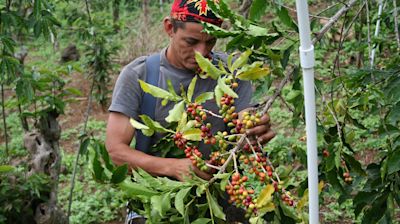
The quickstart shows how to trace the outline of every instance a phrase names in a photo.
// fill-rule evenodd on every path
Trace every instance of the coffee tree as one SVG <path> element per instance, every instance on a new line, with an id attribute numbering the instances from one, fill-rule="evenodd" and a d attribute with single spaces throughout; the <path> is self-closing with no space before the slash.
<path id="1" fill-rule="evenodd" d="M 142 131 L 145 135 L 150 136 L 157 132 L 166 134 L 162 141 L 167 141 L 170 147 L 165 147 L 165 143 L 156 145 L 154 150 L 178 150 L 196 166 L 201 170 L 210 173 L 214 173 L 214 178 L 208 182 L 198 178 L 188 179 L 184 184 L 164 178 L 155 178 L 140 170 L 133 174 L 134 181 L 123 178 L 127 171 L 127 166 L 115 168 L 109 164 L 107 168 L 102 168 L 99 161 L 110 161 L 105 151 L 97 150 L 93 157 L 93 168 L 95 177 L 101 180 L 119 184 L 121 188 L 127 192 L 129 196 L 143 204 L 143 213 L 150 222 L 200 222 L 225 220 L 225 216 L 218 202 L 222 198 L 237 207 L 244 209 L 246 218 L 251 218 L 256 221 L 261 218 L 267 213 L 277 210 L 283 211 L 281 216 L 294 220 L 300 220 L 295 211 L 295 206 L 300 210 L 305 202 L 298 204 L 298 200 L 285 188 L 285 183 L 263 150 L 263 146 L 256 139 L 252 139 L 246 135 L 246 130 L 255 126 L 260 122 L 261 113 L 255 109 L 243 112 L 237 111 L 234 105 L 236 100 L 240 100 L 235 90 L 238 86 L 238 80 L 253 80 L 265 77 L 270 74 L 270 67 L 259 61 L 247 64 L 251 51 L 247 50 L 233 62 L 233 53 L 228 57 L 226 69 L 221 60 L 217 67 L 207 59 L 198 54 L 196 56 L 200 69 L 199 75 L 194 77 L 187 90 L 182 90 L 182 95 L 177 95 L 173 88 L 165 90 L 138 80 L 144 92 L 163 99 L 164 104 L 168 101 L 172 101 L 176 104 L 169 112 L 169 116 L 165 119 L 174 129 L 166 128 L 146 115 L 140 115 L 141 121 L 130 119 L 134 128 Z M 193 93 L 198 78 L 211 78 L 217 80 L 214 92 L 206 92 L 193 99 Z M 212 124 L 207 122 L 207 116 L 213 116 L 223 120 L 229 129 L 211 133 Z M 204 108 L 202 104 L 208 100 L 214 99 L 220 109 L 218 114 Z M 208 159 L 199 151 L 199 142 L 214 146 Z M 199 202 L 206 197 L 206 203 Z"/>

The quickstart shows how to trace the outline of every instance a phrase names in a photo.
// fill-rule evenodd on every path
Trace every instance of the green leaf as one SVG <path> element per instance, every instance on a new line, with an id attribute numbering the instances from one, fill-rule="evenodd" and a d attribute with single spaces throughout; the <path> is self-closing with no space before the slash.
<path id="1" fill-rule="evenodd" d="M 10 165 L 0 165 L 0 173 L 4 173 L 11 172 L 15 170 L 15 167 Z"/>
<path id="2" fill-rule="evenodd" d="M 101 182 L 104 181 L 103 175 L 104 173 L 104 169 L 101 164 L 101 163 L 98 158 L 98 154 L 96 153 L 93 159 L 92 164 L 94 177 L 96 180 Z"/>
<path id="3" fill-rule="evenodd" d="M 179 97 L 175 91 L 174 87 L 173 86 L 172 81 L 169 79 L 167 79 L 167 85 L 169 93 L 171 93 L 173 96 L 178 97 Z"/>
<path id="4" fill-rule="evenodd" d="M 186 111 L 184 111 L 181 116 L 180 121 L 179 119 L 178 125 L 176 129 L 177 132 L 181 132 L 185 130 L 187 130 L 187 128 L 186 128 L 188 123 L 187 119 L 188 115 L 187 115 Z"/>
<path id="5" fill-rule="evenodd" d="M 297 26 L 293 20 L 290 16 L 287 9 L 283 7 L 279 7 L 281 8 L 277 8 L 277 14 L 280 19 L 282 23 L 289 27 L 294 29 L 297 33 L 298 30 L 298 28 Z"/>
<path id="6" fill-rule="evenodd" d="M 247 62 L 249 57 L 252 52 L 252 51 L 248 49 L 249 50 L 247 50 L 240 55 L 238 59 L 234 61 L 233 65 L 228 69 L 232 72 L 239 68 L 243 66 L 248 63 Z"/>
<path id="7" fill-rule="evenodd" d="M 221 107 L 221 103 L 220 102 L 222 97 L 224 93 L 220 87 L 218 86 L 220 85 L 216 85 L 215 90 L 214 88 L 215 98 L 216 102 L 219 107 Z"/>
<path id="8" fill-rule="evenodd" d="M 398 147 L 397 150 L 394 151 L 388 155 L 388 164 L 387 162 L 388 169 L 388 173 L 389 175 L 396 172 L 400 170 L 400 150 Z"/>
<path id="9" fill-rule="evenodd" d="M 206 189 L 206 188 L 205 184 L 202 184 L 198 185 L 196 189 L 196 193 L 197 197 L 199 197 L 203 194 Z"/>
<path id="10" fill-rule="evenodd" d="M 229 86 L 225 84 L 225 78 L 219 77 L 218 81 L 218 85 L 217 85 L 222 91 L 230 96 L 235 97 L 233 98 L 238 98 L 238 96 Z"/>
<path id="11" fill-rule="evenodd" d="M 279 200 L 280 207 L 281 207 L 284 214 L 289 217 L 295 220 L 299 220 L 299 218 L 296 214 L 296 212 L 294 208 L 287 205 L 281 200 Z"/>
<path id="12" fill-rule="evenodd" d="M 195 76 L 192 80 L 188 87 L 187 93 L 187 97 L 189 102 L 192 102 L 192 99 L 195 88 L 196 83 L 197 79 L 197 76 Z"/>
<path id="13" fill-rule="evenodd" d="M 213 98 L 214 94 L 213 92 L 205 92 L 196 97 L 195 102 L 196 103 L 201 104 L 207 101 L 207 100 L 211 100 Z"/>
<path id="14" fill-rule="evenodd" d="M 265 0 L 254 0 L 251 6 L 249 15 L 249 19 L 253 20 L 257 20 L 260 19 L 261 16 L 265 14 L 265 11 L 267 7 L 267 1 Z"/>
<path id="15" fill-rule="evenodd" d="M 195 141 L 201 141 L 201 133 L 202 133 L 200 129 L 192 128 L 194 129 L 190 129 L 183 132 L 183 137 L 188 140 Z"/>
<path id="16" fill-rule="evenodd" d="M 272 200 L 272 195 L 275 191 L 275 189 L 272 184 L 268 184 L 261 192 L 258 198 L 256 203 L 257 207 L 262 207 L 266 205 L 266 204 Z"/>
<path id="17" fill-rule="evenodd" d="M 207 200 L 211 209 L 211 211 L 210 211 L 214 216 L 223 220 L 225 220 L 225 214 L 224 214 L 222 209 L 220 205 L 217 203 L 215 198 L 211 194 L 207 188 L 206 190 L 206 194 Z"/>
<path id="18" fill-rule="evenodd" d="M 161 203 L 162 207 L 162 216 L 166 216 L 165 215 L 168 210 L 170 210 L 171 206 L 171 193 L 169 192 L 170 193 L 163 194 Z"/>
<path id="19" fill-rule="evenodd" d="M 136 129 L 142 130 L 145 129 L 150 129 L 149 127 L 139 122 L 132 118 L 130 120 L 131 125 Z"/>
<path id="20" fill-rule="evenodd" d="M 121 166 L 119 166 L 113 171 L 111 179 L 111 183 L 116 184 L 120 183 L 120 182 L 124 181 L 127 176 L 128 170 L 128 166 L 129 165 L 125 164 Z"/>
<path id="21" fill-rule="evenodd" d="M 141 118 L 145 125 L 146 125 L 151 129 L 158 132 L 163 133 L 167 132 L 174 133 L 172 130 L 167 129 L 163 127 L 162 126 L 159 122 L 152 120 L 149 116 L 145 115 L 140 115 L 139 117 Z"/>
<path id="22" fill-rule="evenodd" d="M 180 191 L 176 194 L 175 199 L 175 207 L 181 215 L 184 215 L 184 201 L 186 198 L 188 193 L 191 189 L 191 187 L 187 188 L 186 188 L 179 190 Z"/>
<path id="23" fill-rule="evenodd" d="M 141 196 L 150 197 L 159 193 L 157 192 L 147 188 L 142 185 L 138 183 L 133 183 L 129 178 L 124 181 L 118 184 L 118 185 L 122 191 L 123 190 L 128 196 L 135 197 Z"/>
<path id="24" fill-rule="evenodd" d="M 185 108 L 183 107 L 185 106 L 184 101 L 182 101 L 178 103 L 169 111 L 169 115 L 164 119 L 169 123 L 176 122 L 180 120 L 184 111 Z"/>
<path id="25" fill-rule="evenodd" d="M 88 147 L 90 143 L 90 139 L 91 138 L 87 137 L 81 142 L 79 149 L 79 154 L 83 155 L 86 154 Z"/>
<path id="26" fill-rule="evenodd" d="M 145 82 L 141 80 L 139 80 L 139 83 L 143 91 L 155 97 L 165 99 L 163 100 L 178 101 L 182 99 L 182 98 L 178 96 L 175 96 L 169 92 L 163 89 L 152 85 Z"/>
<path id="27" fill-rule="evenodd" d="M 212 220 L 208 218 L 199 218 L 194 221 L 190 223 L 192 224 L 206 224 L 210 222 Z"/>
<path id="28" fill-rule="evenodd" d="M 259 67 L 262 66 L 262 62 L 255 62 L 251 65 L 242 67 L 238 73 L 236 77 L 239 79 L 244 80 L 256 80 L 264 77 L 270 74 L 270 69 L 266 67 Z"/>
<path id="29" fill-rule="evenodd" d="M 352 169 L 356 172 L 361 175 L 366 176 L 366 172 L 362 169 L 362 166 L 360 162 L 358 161 L 352 156 L 346 153 L 341 154 L 344 156 L 344 160 L 349 163 Z"/>
<path id="30" fill-rule="evenodd" d="M 211 61 L 203 57 L 200 53 L 196 52 L 195 53 L 195 58 L 198 64 L 202 71 L 206 73 L 209 77 L 213 79 L 217 79 L 222 73 L 223 75 L 223 71 L 220 70 L 215 66 L 211 63 Z"/>

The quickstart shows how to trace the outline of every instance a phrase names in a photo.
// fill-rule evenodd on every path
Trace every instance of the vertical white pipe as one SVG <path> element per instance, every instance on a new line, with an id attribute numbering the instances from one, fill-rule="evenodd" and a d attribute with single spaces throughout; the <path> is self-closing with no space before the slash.
<path id="1" fill-rule="evenodd" d="M 314 75 L 314 48 L 311 41 L 310 23 L 309 18 L 308 5 L 306 0 L 296 0 L 297 15 L 298 19 L 300 38 L 300 56 L 301 66 L 303 70 L 304 92 L 305 102 L 306 124 L 307 146 L 307 158 L 308 178 L 309 200 L 309 224 L 318 224 L 319 222 L 318 188 L 318 167 L 317 144 L 316 119 L 315 102 Z"/>
<path id="2" fill-rule="evenodd" d="M 378 17 L 378 18 L 375 29 L 374 37 L 377 37 L 379 33 L 380 27 L 380 23 L 382 14 L 383 4 L 383 0 L 379 0 Z M 376 48 L 376 46 L 374 46 L 371 52 L 370 61 L 370 65 L 372 69 L 374 65 L 374 60 Z"/>

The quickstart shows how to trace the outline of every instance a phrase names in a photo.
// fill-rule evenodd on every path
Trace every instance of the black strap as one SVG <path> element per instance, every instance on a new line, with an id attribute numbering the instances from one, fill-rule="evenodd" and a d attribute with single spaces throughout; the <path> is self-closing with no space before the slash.
<path id="1" fill-rule="evenodd" d="M 145 62 L 146 64 L 146 83 L 150 84 L 154 86 L 158 86 L 159 75 L 160 65 L 160 54 L 153 54 L 155 55 L 148 56 Z M 156 98 L 149 94 L 148 93 L 144 93 L 141 104 L 140 109 L 140 113 L 148 116 L 154 120 L 155 118 Z M 136 149 L 146 153 L 150 151 L 151 138 L 147 136 L 143 135 L 143 133 L 139 130 L 137 130 L 136 139 Z"/>

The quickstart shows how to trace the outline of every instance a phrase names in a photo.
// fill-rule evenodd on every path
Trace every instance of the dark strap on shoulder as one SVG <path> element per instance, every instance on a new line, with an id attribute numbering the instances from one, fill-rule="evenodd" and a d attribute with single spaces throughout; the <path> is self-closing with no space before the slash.
<path id="1" fill-rule="evenodd" d="M 146 62 L 145 60 L 146 66 L 146 83 L 156 86 L 158 86 L 159 75 L 160 67 L 160 54 L 155 54 L 147 57 Z M 141 109 L 140 113 L 148 116 L 154 120 L 155 118 L 156 98 L 151 95 L 147 93 L 144 93 L 141 104 L 140 109 Z M 150 151 L 151 138 L 147 136 L 143 135 L 143 133 L 139 130 L 137 130 L 136 141 L 136 149 L 146 153 Z"/>

